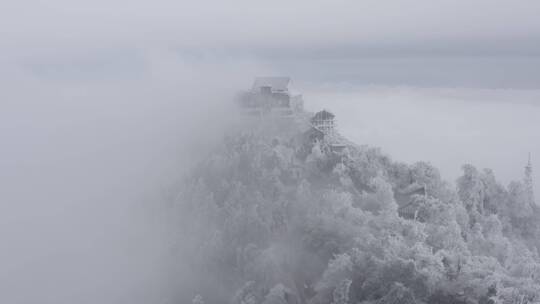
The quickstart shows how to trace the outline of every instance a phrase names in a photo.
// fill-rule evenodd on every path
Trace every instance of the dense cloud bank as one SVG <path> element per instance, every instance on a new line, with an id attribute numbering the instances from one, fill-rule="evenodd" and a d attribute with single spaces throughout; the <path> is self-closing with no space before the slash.
<path id="1" fill-rule="evenodd" d="M 221 137 L 229 116 L 229 99 L 235 92 L 229 88 L 244 87 L 244 79 L 250 79 L 252 72 L 247 68 L 241 68 L 250 76 L 241 75 L 239 63 L 234 65 L 238 74 L 231 74 L 226 62 L 221 65 L 187 62 L 165 50 L 140 52 L 140 65 L 129 65 L 140 73 L 133 74 L 121 67 L 85 61 L 84 55 L 36 69 L 19 64 L 16 60 L 3 65 L 0 74 L 3 85 L 0 95 L 0 238 L 2 242 L 0 253 L 0 303 L 162 303 L 171 292 L 168 277 L 172 262 L 168 254 L 171 240 L 163 221 L 163 203 L 169 201 L 169 185 L 182 176 L 192 163 L 201 159 Z M 97 74 L 87 73 L 93 69 Z"/>

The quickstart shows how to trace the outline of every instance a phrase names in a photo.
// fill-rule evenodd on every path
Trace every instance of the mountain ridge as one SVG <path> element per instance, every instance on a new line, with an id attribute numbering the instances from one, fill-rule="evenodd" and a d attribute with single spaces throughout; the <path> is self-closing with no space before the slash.
<path id="1" fill-rule="evenodd" d="M 277 127 L 273 118 L 240 123 L 240 130 L 233 131 L 210 157 L 199 164 L 187 180 L 176 203 L 179 211 L 179 230 L 184 237 L 180 243 L 193 259 L 190 263 L 197 279 L 188 293 L 207 303 L 498 303 L 535 303 L 540 301 L 540 260 L 538 254 L 540 230 L 538 210 L 527 210 L 523 184 L 517 181 L 506 188 L 497 182 L 491 171 L 482 172 L 469 165 L 464 165 L 464 175 L 458 179 L 456 189 L 442 179 L 437 169 L 424 161 L 410 165 L 393 161 L 378 149 L 346 142 L 344 150 L 335 151 L 324 136 L 312 136 L 313 129 L 281 121 Z M 414 212 L 403 212 L 400 207 L 413 204 Z"/>

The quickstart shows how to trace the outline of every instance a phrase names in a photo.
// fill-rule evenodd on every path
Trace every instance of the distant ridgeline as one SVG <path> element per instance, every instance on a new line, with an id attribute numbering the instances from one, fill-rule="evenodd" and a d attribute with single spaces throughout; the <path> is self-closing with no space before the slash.
<path id="1" fill-rule="evenodd" d="M 531 162 L 529 158 L 523 179 L 504 186 L 497 181 L 492 171 L 463 165 L 463 175 L 452 185 L 442 179 L 437 168 L 426 162 L 407 164 L 394 161 L 378 149 L 349 142 L 338 133 L 334 114 L 327 110 L 314 113 L 304 112 L 302 95 L 290 93 L 288 77 L 256 78 L 252 89 L 239 97 L 239 110 L 243 114 L 238 126 L 208 158 L 197 165 L 183 186 L 177 199 L 179 244 L 178 249 L 191 277 L 190 283 L 182 286 L 180 303 L 212 304 L 216 303 L 249 304 L 385 304 L 395 303 L 491 304 L 504 303 L 527 304 L 540 303 L 540 212 L 534 200 Z"/>

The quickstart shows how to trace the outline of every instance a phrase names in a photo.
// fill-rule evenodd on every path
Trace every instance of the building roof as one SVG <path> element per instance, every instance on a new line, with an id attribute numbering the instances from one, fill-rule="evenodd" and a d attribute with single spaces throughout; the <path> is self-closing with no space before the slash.
<path id="1" fill-rule="evenodd" d="M 325 120 L 334 119 L 335 115 L 332 113 L 326 110 L 322 110 L 322 111 L 316 113 L 312 119 L 313 120 Z"/>
<path id="2" fill-rule="evenodd" d="M 290 77 L 256 77 L 252 87 L 252 91 L 260 91 L 261 86 L 262 87 L 271 87 L 273 91 L 288 91 L 288 86 L 290 81 Z"/>

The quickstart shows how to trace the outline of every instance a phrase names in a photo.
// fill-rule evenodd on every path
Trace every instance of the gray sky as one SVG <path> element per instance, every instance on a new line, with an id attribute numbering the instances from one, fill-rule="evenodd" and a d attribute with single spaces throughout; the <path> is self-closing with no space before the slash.
<path id="1" fill-rule="evenodd" d="M 84 1 L 53 0 L 49 1 L 21 0 L 1 3 L 0 11 L 0 65 L 9 64 L 46 79 L 61 78 L 71 81 L 98 81 L 139 76 L 148 72 L 146 60 L 149 52 L 174 51 L 186 61 L 205 60 L 247 62 L 277 73 L 284 73 L 307 82 L 352 82 L 364 84 L 431 86 L 538 88 L 540 81 L 540 19 L 536 16 L 540 8 L 540 2 L 533 0 L 510 1 L 500 0 L 482 0 L 464 1 L 436 0 L 357 1 L 349 0 L 250 1 L 244 0 L 222 1 L 174 1 L 106 0 Z"/>
<path id="2" fill-rule="evenodd" d="M 157 1 L 123 0 L 70 1 L 64 0 L 43 1 L 23 0 L 3 2 L 0 12 L 0 42 L 3 49 L 24 56 L 65 55 L 74 52 L 90 53 L 95 50 L 155 46 L 198 47 L 266 52 L 278 49 L 282 54 L 354 56 L 358 53 L 383 54 L 439 54 L 539 54 L 540 21 L 537 17 L 540 3 L 534 0 L 480 0 L 466 1 L 436 0 L 357 1 L 351 0 L 248 1 L 244 0 L 222 1 L 183 1 L 161 0 Z"/>

